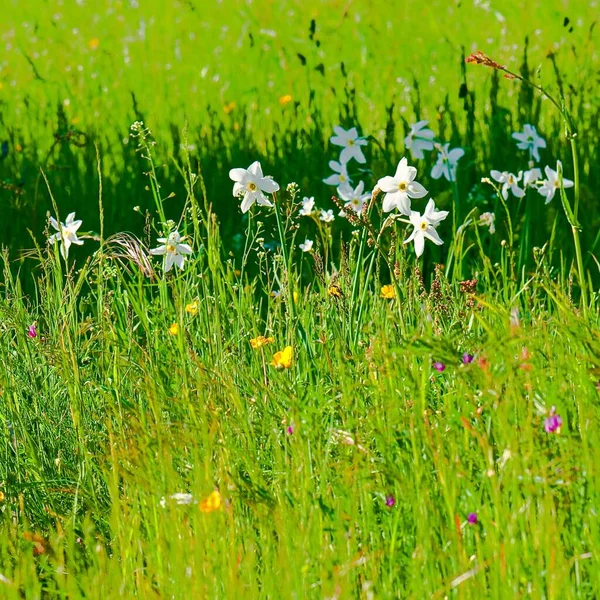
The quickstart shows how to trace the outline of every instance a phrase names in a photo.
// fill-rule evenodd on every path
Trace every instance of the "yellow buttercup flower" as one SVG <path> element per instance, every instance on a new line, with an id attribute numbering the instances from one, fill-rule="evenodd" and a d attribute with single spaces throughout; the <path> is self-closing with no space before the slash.
<path id="1" fill-rule="evenodd" d="M 274 338 L 272 337 L 266 337 L 261 335 L 257 337 L 250 340 L 250 343 L 253 349 L 258 349 L 264 346 L 274 342 Z"/>
<path id="2" fill-rule="evenodd" d="M 236 107 L 236 102 L 232 101 L 223 106 L 223 110 L 225 113 L 226 114 L 230 114 Z"/>
<path id="3" fill-rule="evenodd" d="M 329 287 L 328 291 L 328 295 L 337 298 L 342 298 L 343 294 L 341 288 L 336 284 L 334 284 Z"/>
<path id="4" fill-rule="evenodd" d="M 98 48 L 99 44 L 100 43 L 98 38 L 92 38 L 88 43 L 89 48 L 94 50 Z"/>
<path id="5" fill-rule="evenodd" d="M 283 351 L 276 352 L 270 365 L 278 369 L 288 369 L 291 367 L 293 359 L 293 350 L 292 346 L 286 346 Z"/>
<path id="6" fill-rule="evenodd" d="M 179 331 L 179 326 L 177 323 L 173 323 L 168 329 L 169 334 L 173 336 L 174 336 L 178 335 Z"/>
<path id="7" fill-rule="evenodd" d="M 191 314 L 189 315 L 195 316 L 198 312 L 198 302 L 196 301 L 191 302 L 193 303 L 188 303 L 185 308 L 186 313 Z"/>
<path id="8" fill-rule="evenodd" d="M 300 297 L 298 292 L 296 291 L 294 291 L 293 294 L 293 298 L 294 304 L 297 304 L 299 300 Z"/>
<path id="9" fill-rule="evenodd" d="M 1 490 L 0 492 L 0 502 L 4 501 L 5 497 L 4 493 Z"/>
<path id="10" fill-rule="evenodd" d="M 280 104 L 283 106 L 292 101 L 292 96 L 288 94 L 281 96 L 279 99 Z"/>
<path id="11" fill-rule="evenodd" d="M 381 297 L 387 299 L 393 299 L 395 296 L 395 290 L 393 285 L 384 285 L 381 289 Z"/>
<path id="12" fill-rule="evenodd" d="M 221 494 L 217 491 L 213 491 L 208 497 L 201 501 L 199 506 L 201 512 L 208 513 L 216 511 L 220 509 L 222 504 Z"/>

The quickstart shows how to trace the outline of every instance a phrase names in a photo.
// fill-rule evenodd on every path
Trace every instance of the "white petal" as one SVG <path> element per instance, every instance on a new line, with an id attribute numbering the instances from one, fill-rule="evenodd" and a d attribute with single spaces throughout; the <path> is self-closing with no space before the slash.
<path id="1" fill-rule="evenodd" d="M 332 160 L 329 162 L 329 166 L 331 170 L 337 173 L 341 172 L 343 167 L 341 163 L 337 161 Z"/>
<path id="2" fill-rule="evenodd" d="M 394 177 L 398 181 L 407 181 L 408 177 L 408 169 L 407 160 L 405 156 L 399 161 Z"/>
<path id="3" fill-rule="evenodd" d="M 255 161 L 249 166 L 248 171 L 249 173 L 253 175 L 258 179 L 259 179 L 263 178 L 263 174 L 261 166 L 259 161 Z"/>
<path id="4" fill-rule="evenodd" d="M 322 181 L 328 185 L 337 186 L 341 183 L 340 182 L 339 175 L 337 174 L 332 174 L 327 178 Z"/>
<path id="5" fill-rule="evenodd" d="M 424 237 L 422 232 L 418 231 L 415 236 L 414 239 L 414 244 L 415 250 L 417 257 L 419 257 L 423 254 L 424 248 Z"/>
<path id="6" fill-rule="evenodd" d="M 426 237 L 435 244 L 437 245 L 441 245 L 444 243 L 443 242 L 440 237 L 436 230 L 432 227 L 427 228 L 423 233 L 423 236 Z"/>
<path id="7" fill-rule="evenodd" d="M 502 183 L 504 179 L 504 175 L 502 172 L 495 170 L 491 170 L 491 177 L 497 182 Z"/>
<path id="8" fill-rule="evenodd" d="M 276 192 L 280 189 L 279 184 L 272 179 L 267 177 L 259 180 L 258 185 L 261 190 L 268 193 L 272 193 Z"/>
<path id="9" fill-rule="evenodd" d="M 394 193 L 398 191 L 398 180 L 391 176 L 387 176 L 378 180 L 377 185 L 383 192 L 390 193 Z"/>
<path id="10" fill-rule="evenodd" d="M 261 194 L 257 194 L 257 201 L 258 205 L 262 206 L 273 207 L 273 206 L 272 202 L 268 200 L 268 199 L 264 194 L 260 193 Z"/>
<path id="11" fill-rule="evenodd" d="M 165 244 L 154 249 L 152 249 L 149 251 L 151 255 L 162 255 L 166 253 L 166 248 Z"/>
<path id="12" fill-rule="evenodd" d="M 184 266 L 185 258 L 184 256 L 180 254 L 175 254 L 173 260 L 174 264 L 182 270 L 183 270 Z"/>
<path id="13" fill-rule="evenodd" d="M 397 207 L 397 199 L 398 193 L 388 193 L 385 197 L 382 206 L 384 212 L 390 212 Z"/>
<path id="14" fill-rule="evenodd" d="M 164 271 L 168 273 L 171 269 L 173 265 L 175 258 L 174 254 L 172 253 L 167 253 L 165 260 Z"/>
<path id="15" fill-rule="evenodd" d="M 229 175 L 230 179 L 236 182 L 243 182 L 247 180 L 248 174 L 248 170 L 241 168 L 235 168 L 230 170 Z"/>
<path id="16" fill-rule="evenodd" d="M 408 186 L 408 195 L 412 198 L 420 198 L 424 197 L 428 193 L 426 189 L 419 183 L 413 180 Z"/>
<path id="17" fill-rule="evenodd" d="M 431 173 L 431 177 L 435 179 L 439 179 L 442 175 L 444 170 L 443 163 L 440 162 L 436 163 L 432 169 Z"/>
<path id="18" fill-rule="evenodd" d="M 256 200 L 256 193 L 250 192 L 246 192 L 243 201 L 241 205 L 241 209 L 242 213 L 246 213 L 249 210 Z"/>
<path id="19" fill-rule="evenodd" d="M 177 244 L 176 249 L 177 253 L 188 255 L 191 255 L 193 251 L 191 247 L 187 244 Z"/>
<path id="20" fill-rule="evenodd" d="M 233 197 L 237 197 L 241 196 L 245 189 L 245 187 L 243 183 L 235 181 L 233 188 Z"/>

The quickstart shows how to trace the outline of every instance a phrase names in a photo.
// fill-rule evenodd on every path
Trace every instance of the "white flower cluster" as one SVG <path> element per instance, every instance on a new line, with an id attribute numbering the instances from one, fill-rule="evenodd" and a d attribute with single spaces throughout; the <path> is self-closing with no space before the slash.
<path id="1" fill-rule="evenodd" d="M 450 182 L 456 181 L 456 175 L 457 163 L 464 155 L 464 150 L 458 147 L 450 150 L 450 143 L 440 143 L 435 141 L 435 135 L 433 131 L 428 128 L 428 120 L 421 120 L 410 126 L 410 130 L 408 135 L 405 139 L 405 148 L 411 151 L 413 158 L 420 159 L 424 159 L 424 151 L 431 151 L 435 149 L 438 151 L 437 161 L 432 169 L 431 174 L 432 178 L 439 179 L 443 176 Z"/>
<path id="2" fill-rule="evenodd" d="M 556 191 L 560 189 L 560 177 L 558 173 L 562 173 L 562 163 L 557 161 L 556 171 L 547 165 L 544 169 L 546 179 L 542 179 L 542 170 L 534 165 L 540 160 L 539 150 L 546 148 L 546 142 L 538 133 L 534 126 L 526 123 L 523 132 L 513 132 L 512 137 L 516 140 L 518 149 L 529 151 L 529 170 L 520 171 L 516 174 L 505 171 L 491 170 L 491 176 L 497 183 L 501 184 L 501 193 L 504 200 L 508 199 L 509 192 L 517 198 L 523 198 L 526 194 L 527 189 L 532 188 L 545 198 L 547 204 L 554 198 Z M 562 177 L 562 184 L 564 188 L 571 188 L 575 184 L 570 180 Z"/>

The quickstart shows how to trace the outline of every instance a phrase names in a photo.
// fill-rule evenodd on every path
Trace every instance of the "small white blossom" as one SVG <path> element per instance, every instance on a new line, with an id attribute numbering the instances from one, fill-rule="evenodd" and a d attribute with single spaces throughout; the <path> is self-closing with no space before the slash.
<path id="1" fill-rule="evenodd" d="M 362 210 L 365 202 L 371 197 L 371 193 L 363 193 L 364 189 L 364 182 L 360 181 L 358 185 L 354 188 L 347 184 L 340 186 L 337 191 L 339 198 L 346 202 L 344 209 L 352 209 L 355 213 L 359 214 Z"/>
<path id="2" fill-rule="evenodd" d="M 523 174 L 523 187 L 526 188 L 535 186 L 538 180 L 541 180 L 542 176 L 542 173 L 540 169 L 536 167 L 526 170 Z"/>
<path id="3" fill-rule="evenodd" d="M 411 198 L 422 198 L 427 194 L 427 190 L 419 183 L 414 180 L 417 173 L 417 168 L 407 165 L 407 160 L 404 156 L 399 163 L 394 177 L 388 176 L 384 177 L 378 180 L 377 185 L 386 195 L 383 202 L 383 208 L 384 212 L 389 212 L 396 208 L 403 214 L 408 216 L 411 215 Z"/>
<path id="4" fill-rule="evenodd" d="M 181 243 L 182 238 L 178 232 L 174 231 L 166 238 L 158 238 L 158 242 L 163 245 L 149 251 L 151 255 L 165 255 L 163 266 L 165 272 L 169 272 L 174 264 L 183 271 L 186 255 L 192 255 L 192 249 L 187 243 Z"/>
<path id="5" fill-rule="evenodd" d="M 449 144 L 440 145 L 436 143 L 436 146 L 439 152 L 436 163 L 432 169 L 431 175 L 434 179 L 438 179 L 443 176 L 449 181 L 451 182 L 455 181 L 456 175 L 456 170 L 458 161 L 465 153 L 462 148 L 455 148 L 449 151 Z"/>
<path id="6" fill-rule="evenodd" d="M 299 244 L 299 248 L 304 252 L 311 252 L 313 247 L 314 242 L 313 241 L 309 239 L 305 239 L 305 243 Z"/>
<path id="7" fill-rule="evenodd" d="M 353 158 L 359 163 L 363 164 L 367 161 L 360 146 L 366 146 L 368 142 L 364 139 L 359 137 L 356 127 L 352 127 L 350 130 L 345 130 L 341 127 L 337 126 L 334 129 L 335 135 L 330 138 L 330 142 L 335 145 L 343 147 L 340 156 L 340 161 L 342 164 L 347 162 Z"/>
<path id="8" fill-rule="evenodd" d="M 49 217 L 49 223 L 57 232 L 49 237 L 48 240 L 49 244 L 53 244 L 61 240 L 61 253 L 64 259 L 67 259 L 71 244 L 82 245 L 84 242 L 78 238 L 76 233 L 82 224 L 82 220 L 75 220 L 75 212 L 68 214 L 66 221 L 59 224 L 57 220 L 53 217 Z"/>
<path id="9" fill-rule="evenodd" d="M 329 209 L 331 210 L 321 210 L 320 219 L 320 220 L 324 222 L 329 223 L 333 222 L 335 218 L 333 212 L 333 210 Z"/>
<path id="10" fill-rule="evenodd" d="M 263 206 L 273 207 L 273 205 L 268 199 L 263 192 L 272 194 L 279 190 L 279 185 L 270 177 L 264 177 L 261 166 L 259 161 L 255 161 L 247 169 L 239 168 L 230 169 L 229 177 L 235 182 L 233 188 L 233 197 L 239 197 L 243 196 L 243 200 L 241 206 L 242 213 L 246 213 L 255 202 Z"/>
<path id="11" fill-rule="evenodd" d="M 494 235 L 495 231 L 495 214 L 492 212 L 486 212 L 480 215 L 480 223 L 481 225 L 489 227 L 489 233 Z"/>
<path id="12" fill-rule="evenodd" d="M 525 194 L 524 190 L 518 186 L 523 174 L 521 171 L 516 175 L 507 171 L 501 172 L 492 169 L 491 174 L 492 178 L 497 182 L 502 184 L 501 194 L 505 201 L 508 197 L 508 191 L 510 190 L 515 197 L 522 198 Z"/>
<path id="13" fill-rule="evenodd" d="M 558 175 L 559 168 L 562 173 L 562 164 L 560 160 L 557 163 L 557 167 L 556 171 L 547 166 L 545 167 L 545 171 L 547 179 L 542 182 L 542 184 L 538 189 L 538 191 L 541 195 L 546 197 L 546 205 L 554 198 L 555 193 L 560 187 L 560 181 Z M 574 183 L 570 180 L 563 177 L 562 182 L 564 189 L 573 187 Z"/>
<path id="14" fill-rule="evenodd" d="M 322 181 L 328 185 L 337 186 L 347 183 L 351 183 L 351 179 L 348 175 L 347 168 L 347 164 L 344 162 L 333 161 L 333 160 L 329 162 L 330 169 L 335 172 L 327 178 Z"/>
<path id="15" fill-rule="evenodd" d="M 304 216 L 310 216 L 314 209 L 315 202 L 314 197 L 304 197 L 302 200 L 302 206 L 299 212 L 299 215 Z"/>
<path id="16" fill-rule="evenodd" d="M 434 146 L 433 140 L 435 136 L 434 132 L 426 127 L 428 126 L 428 120 L 422 120 L 410 126 L 410 132 L 405 138 L 405 148 L 411 151 L 411 155 L 416 159 L 423 159 L 424 157 L 423 151 L 429 151 L 433 150 Z"/>
<path id="17" fill-rule="evenodd" d="M 413 233 L 403 242 L 406 244 L 414 241 L 415 251 L 418 258 L 423 254 L 425 241 L 426 238 L 438 245 L 442 245 L 443 243 L 435 228 L 440 222 L 448 216 L 448 211 L 437 211 L 433 199 L 430 199 L 427 204 L 423 215 L 415 211 L 411 211 L 409 219 L 414 228 Z"/>
<path id="18" fill-rule="evenodd" d="M 535 158 L 536 161 L 540 161 L 539 148 L 546 148 L 546 142 L 537 132 L 536 128 L 529 124 L 525 124 L 523 132 L 516 132 L 511 135 L 517 142 L 517 148 L 525 150 L 529 150 L 531 156 Z"/>

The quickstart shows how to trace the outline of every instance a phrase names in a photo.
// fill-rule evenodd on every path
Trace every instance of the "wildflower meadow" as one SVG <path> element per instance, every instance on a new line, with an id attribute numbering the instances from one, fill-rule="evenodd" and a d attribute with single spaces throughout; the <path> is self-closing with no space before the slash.
<path id="1" fill-rule="evenodd" d="M 3 0 L 0 39 L 0 599 L 385 598 L 600 598 L 600 375 L 600 107 L 599 2 L 480 0 L 405 2 L 313 0 Z"/>

